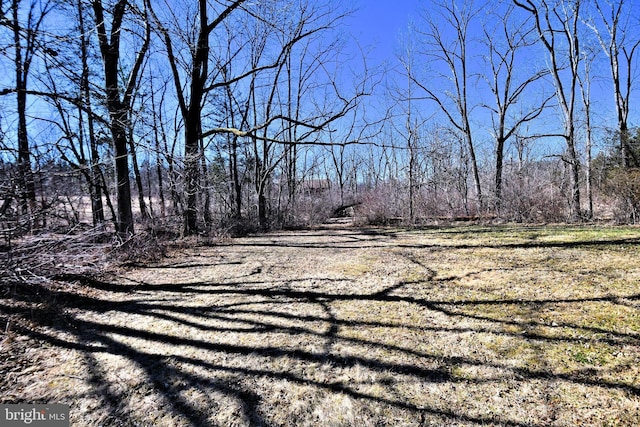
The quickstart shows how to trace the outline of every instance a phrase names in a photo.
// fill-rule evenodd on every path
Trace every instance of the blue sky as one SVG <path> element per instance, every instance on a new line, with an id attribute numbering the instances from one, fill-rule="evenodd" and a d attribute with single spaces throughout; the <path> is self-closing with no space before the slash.
<path id="1" fill-rule="evenodd" d="M 408 25 L 411 20 L 419 24 L 421 20 L 419 13 L 421 6 L 424 6 L 425 0 L 360 0 L 353 7 L 357 8 L 354 14 L 346 21 L 347 29 L 360 45 L 367 55 L 367 63 L 372 68 L 386 61 L 391 69 L 398 66 L 397 54 L 401 46 L 400 36 L 407 33 Z M 608 64 L 601 56 L 599 60 L 598 69 L 593 70 L 594 79 L 592 88 L 593 92 L 593 118 L 599 134 L 597 143 L 603 144 L 606 135 L 603 131 L 604 127 L 615 127 L 615 119 Z M 534 127 L 542 126 L 546 130 L 551 124 L 560 129 L 560 118 L 555 110 L 530 125 Z M 477 137 L 490 143 L 491 139 L 487 129 L 478 129 Z M 638 110 L 632 107 L 630 118 L 630 125 L 635 126 L 638 120 Z M 420 106 L 427 117 L 434 106 L 427 103 Z M 547 61 L 546 53 L 542 51 L 540 57 L 529 58 L 535 62 Z M 632 105 L 637 94 L 633 94 L 631 101 Z M 488 120 L 484 115 L 482 121 Z M 552 141 L 544 141 L 554 145 Z"/>
<path id="2" fill-rule="evenodd" d="M 417 13 L 420 0 L 360 0 L 356 6 L 357 10 L 347 22 L 350 31 L 366 52 L 371 49 L 368 60 L 374 63 L 378 63 L 388 60 L 393 64 L 395 60 L 395 54 L 399 44 L 398 40 L 401 33 L 406 31 L 410 16 Z"/>

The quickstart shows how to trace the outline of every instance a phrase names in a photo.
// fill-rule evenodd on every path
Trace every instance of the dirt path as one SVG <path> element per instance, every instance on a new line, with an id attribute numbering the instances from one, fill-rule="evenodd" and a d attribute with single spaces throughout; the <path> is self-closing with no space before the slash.
<path id="1" fill-rule="evenodd" d="M 421 231 L 357 230 L 340 224 L 309 231 L 283 232 L 237 239 L 225 244 L 176 250 L 160 263 L 120 270 L 102 279 L 68 283 L 55 294 L 64 309 L 64 316 L 30 331 L 28 340 L 39 343 L 25 354 L 36 362 L 37 371 L 19 372 L 11 382 L 13 400 L 61 402 L 71 404 L 72 425 L 226 426 L 231 425 L 508 425 L 519 426 L 626 424 L 640 419 L 638 299 L 634 285 L 640 277 L 637 245 L 628 252 L 553 243 L 534 230 L 525 236 L 509 232 L 494 236 L 473 231 L 438 229 Z M 597 271 L 581 253 L 596 250 L 599 262 L 627 263 L 624 276 L 613 270 Z M 615 304 L 618 324 L 593 323 L 592 315 Z M 590 277 L 590 290 L 581 289 L 582 281 Z"/>

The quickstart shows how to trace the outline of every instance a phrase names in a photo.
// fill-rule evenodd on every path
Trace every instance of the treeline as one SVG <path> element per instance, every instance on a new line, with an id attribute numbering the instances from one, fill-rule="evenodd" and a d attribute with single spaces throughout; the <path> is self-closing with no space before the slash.
<path id="1" fill-rule="evenodd" d="M 124 239 L 141 227 L 165 226 L 187 235 L 223 230 L 236 232 L 311 224 L 347 212 L 369 222 L 415 224 L 442 218 L 493 218 L 508 221 L 578 221 L 612 216 L 621 221 L 636 221 L 640 207 L 640 134 L 632 127 L 634 78 L 637 73 L 638 16 L 630 0 L 519 0 L 496 2 L 445 0 L 427 1 L 399 40 L 399 53 L 392 63 L 376 64 L 348 33 L 353 13 L 344 2 L 329 0 L 212 1 L 128 0 L 5 0 L 0 3 L 0 61 L 4 75 L 0 87 L 0 216 L 5 235 L 87 223 L 110 228 Z"/>

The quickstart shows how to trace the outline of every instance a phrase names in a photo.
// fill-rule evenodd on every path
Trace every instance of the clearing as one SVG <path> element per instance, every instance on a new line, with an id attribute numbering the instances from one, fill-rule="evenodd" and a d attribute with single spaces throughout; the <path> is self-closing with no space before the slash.
<path id="1" fill-rule="evenodd" d="M 13 326 L 2 335 L 0 372 L 3 402 L 45 402 L 70 404 L 72 426 L 317 426 L 494 425 L 515 426 L 638 425 L 640 419 L 640 229 L 632 227 L 566 226 L 436 227 L 417 230 L 328 226 L 313 230 L 270 233 L 195 247 L 175 247 L 159 262 L 113 269 L 99 277 L 61 276 L 38 291 L 0 294 L 0 315 Z"/>

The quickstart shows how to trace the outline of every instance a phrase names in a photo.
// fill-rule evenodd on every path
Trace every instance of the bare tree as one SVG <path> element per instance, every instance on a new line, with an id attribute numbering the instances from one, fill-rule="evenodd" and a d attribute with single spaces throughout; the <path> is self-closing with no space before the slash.
<path id="1" fill-rule="evenodd" d="M 105 222 L 103 199 L 104 195 L 117 229 L 116 215 L 110 199 L 109 189 L 106 184 L 101 162 L 97 131 L 101 125 L 108 126 L 109 120 L 98 113 L 93 100 L 101 97 L 94 94 L 92 77 L 96 71 L 92 67 L 95 62 L 91 42 L 92 31 L 86 21 L 86 16 L 91 14 L 83 0 L 78 0 L 74 3 L 62 8 L 58 12 L 72 14 L 76 17 L 75 25 L 63 39 L 72 40 L 79 40 L 79 45 L 60 43 L 55 44 L 55 56 L 45 57 L 46 72 L 41 75 L 40 82 L 46 87 L 46 99 L 57 109 L 58 117 L 50 122 L 59 128 L 61 135 L 55 146 L 60 157 L 84 178 L 87 184 L 91 201 L 93 223 L 97 226 Z M 48 43 L 48 50 L 54 51 L 53 43 Z"/>
<path id="2" fill-rule="evenodd" d="M 241 171 L 242 148 L 246 139 L 233 133 L 226 133 L 221 149 L 226 151 L 228 159 L 228 173 L 230 181 L 229 202 L 231 217 L 237 221 L 241 220 L 243 216 L 242 182 L 245 175 Z M 227 85 L 224 89 L 224 100 L 223 107 L 224 121 L 227 127 L 239 129 L 248 127 L 250 108 L 250 97 L 246 96 L 244 100 L 240 100 L 242 91 L 236 89 L 236 85 Z M 224 55 L 228 58 L 233 58 L 235 50 L 232 45 L 234 38 L 230 35 L 235 32 L 231 25 L 225 22 L 225 31 L 229 34 Z M 227 81 L 235 74 L 234 69 L 235 62 L 226 60 L 219 70 L 223 81 Z M 256 51 L 252 49 L 252 54 L 250 58 L 250 67 L 254 68 L 258 66 L 259 58 Z M 255 86 L 256 74 L 250 77 L 248 93 L 252 93 Z M 255 37 L 261 36 L 255 33 Z"/>
<path id="3" fill-rule="evenodd" d="M 236 102 L 248 109 L 248 120 L 240 120 L 239 124 L 247 127 L 241 129 L 225 127 L 212 128 L 202 133 L 204 137 L 220 134 L 230 134 L 247 139 L 252 146 L 255 192 L 257 200 L 259 225 L 263 228 L 267 227 L 268 213 L 268 194 L 273 173 L 279 165 L 293 154 L 301 145 L 334 145 L 332 141 L 324 142 L 318 140 L 321 136 L 330 134 L 329 126 L 350 113 L 357 107 L 359 99 L 369 93 L 370 83 L 367 73 L 354 80 L 350 95 L 346 95 L 336 71 L 340 53 L 335 42 L 331 41 L 324 46 L 322 35 L 333 28 L 346 15 L 335 10 L 330 2 L 322 3 L 285 1 L 289 6 L 290 13 L 283 17 L 276 4 L 261 4 L 248 11 L 256 20 L 256 29 L 252 32 L 260 36 L 248 38 L 248 49 L 249 68 L 238 76 L 212 84 L 211 88 L 222 87 L 247 78 L 249 91 L 245 102 Z M 264 43 L 271 39 L 271 44 Z"/>
<path id="4" fill-rule="evenodd" d="M 490 72 L 481 76 L 487 83 L 493 96 L 494 104 L 483 104 L 492 114 L 493 135 L 495 139 L 495 180 L 494 185 L 496 209 L 500 213 L 502 197 L 505 145 L 515 134 L 522 125 L 539 117 L 546 107 L 553 96 L 544 97 L 536 103 L 529 105 L 523 105 L 524 94 L 531 94 L 533 85 L 549 73 L 548 68 L 533 69 L 528 66 L 522 66 L 523 56 L 530 52 L 530 47 L 537 41 L 531 37 L 532 32 L 537 31 L 526 22 L 513 22 L 513 6 L 508 6 L 506 10 L 500 10 L 500 16 L 495 20 L 499 24 L 494 28 L 490 29 L 485 25 L 483 29 L 484 33 L 484 42 L 488 50 L 485 59 Z M 518 106 L 522 107 L 518 112 L 514 112 Z M 524 68 L 525 72 L 520 71 Z"/>
<path id="5" fill-rule="evenodd" d="M 331 169 L 332 173 L 327 172 L 327 176 L 335 175 L 339 192 L 339 201 L 340 207 L 354 203 L 356 199 L 358 180 L 357 176 L 359 163 L 361 162 L 360 144 L 367 143 L 372 151 L 376 147 L 371 143 L 382 132 L 382 128 L 388 121 L 389 115 L 377 120 L 367 120 L 366 107 L 362 106 L 357 114 L 353 114 L 342 122 L 342 132 L 331 139 L 335 144 L 325 147 L 330 155 Z M 347 197 L 348 184 L 351 184 L 351 195 Z"/>
<path id="6" fill-rule="evenodd" d="M 548 55 L 551 75 L 553 79 L 556 91 L 556 99 L 562 111 L 564 126 L 563 137 L 566 143 L 567 152 L 564 160 L 570 166 L 571 192 L 571 220 L 579 220 L 581 203 L 580 190 L 580 161 L 577 150 L 576 131 L 576 100 L 579 74 L 580 52 L 580 40 L 578 28 L 580 20 L 580 9 L 582 5 L 582 0 L 561 1 L 557 0 L 514 0 L 515 4 L 527 12 L 533 17 L 539 38 Z M 567 79 L 563 78 L 563 69 L 567 69 L 569 74 Z"/>
<path id="7" fill-rule="evenodd" d="M 42 25 L 46 16 L 53 9 L 53 4 L 50 0 L 42 2 L 33 0 L 27 5 L 26 17 L 22 12 L 22 0 L 11 0 L 5 11 L 4 2 L 0 2 L 0 25 L 10 29 L 13 39 L 13 48 L 14 52 L 13 61 L 15 77 L 14 88 L 2 90 L 2 94 L 15 93 L 18 119 L 17 128 L 18 173 L 20 184 L 20 202 L 22 215 L 30 214 L 32 218 L 28 221 L 29 227 L 35 226 L 36 197 L 35 182 L 31 164 L 31 150 L 29 142 L 27 119 L 27 99 L 29 84 L 29 78 L 34 60 L 39 51 L 43 51 L 39 38 Z"/>
<path id="8" fill-rule="evenodd" d="M 408 191 L 409 213 L 409 221 L 412 225 L 415 220 L 415 206 L 416 180 L 417 151 L 418 127 L 416 118 L 414 118 L 413 93 L 414 82 L 412 80 L 412 76 L 414 76 L 415 42 L 411 37 L 411 25 L 410 27 L 409 36 L 404 40 L 403 55 L 399 58 L 406 74 L 407 80 L 406 93 L 398 97 L 401 102 L 406 103 L 406 119 L 404 123 L 404 129 L 399 129 L 407 143 L 406 146 L 408 153 Z"/>
<path id="9" fill-rule="evenodd" d="M 623 167 L 629 167 L 632 157 L 636 167 L 640 165 L 640 160 L 630 148 L 630 135 L 628 125 L 628 120 L 630 108 L 630 98 L 633 86 L 633 73 L 634 56 L 640 42 L 636 29 L 631 21 L 631 12 L 637 5 L 632 2 L 621 0 L 596 0 L 595 4 L 599 20 L 588 21 L 587 25 L 594 31 L 600 43 L 602 50 L 608 58 L 613 87 L 617 117 L 617 128 L 621 153 L 621 162 Z"/>
<path id="10" fill-rule="evenodd" d="M 424 38 L 424 48 L 422 53 L 433 62 L 439 86 L 434 85 L 432 80 L 424 80 L 415 74 L 409 77 L 426 93 L 426 98 L 434 102 L 454 129 L 460 132 L 467 148 L 476 195 L 481 208 L 484 202 L 475 146 L 471 124 L 472 102 L 473 97 L 470 93 L 470 84 L 471 72 L 469 51 L 470 41 L 470 28 L 481 9 L 471 0 L 461 2 L 454 0 L 441 0 L 433 2 L 431 15 L 425 17 L 426 29 L 422 34 Z"/>
<path id="11" fill-rule="evenodd" d="M 146 104 L 145 94 L 141 88 L 142 83 L 141 79 L 137 79 L 135 86 L 132 92 L 131 105 L 128 111 L 128 118 L 127 122 L 128 128 L 128 135 L 129 151 L 134 174 L 134 179 L 136 186 L 138 198 L 138 203 L 142 219 L 146 220 L 150 218 L 150 213 L 147 209 L 146 203 L 144 197 L 144 189 L 138 159 L 138 145 L 134 141 L 134 136 L 137 122 L 139 122 L 139 116 L 134 109 L 134 103 L 139 99 L 138 103 Z M 144 35 L 141 35 L 143 50 L 147 50 L 150 43 L 150 28 L 149 21 L 146 10 L 141 15 L 142 20 L 146 23 L 144 26 Z"/>
<path id="12" fill-rule="evenodd" d="M 85 7 L 82 0 L 77 0 L 78 29 L 80 34 L 80 42 L 81 74 L 80 85 L 81 97 L 84 99 L 82 103 L 87 110 L 87 118 L 88 134 L 90 150 L 90 167 L 88 173 L 88 178 L 92 203 L 92 213 L 94 225 L 102 224 L 105 220 L 102 196 L 104 191 L 109 201 L 109 196 L 100 165 L 100 157 L 97 140 L 95 132 L 95 121 L 92 108 L 92 98 L 90 84 L 89 53 L 89 44 L 87 27 L 84 20 L 85 11 Z M 78 107 L 80 138 L 84 140 L 83 125 L 83 107 Z M 84 141 L 80 141 L 81 146 Z"/>
<path id="13" fill-rule="evenodd" d="M 149 43 L 148 40 L 140 47 L 124 87 L 121 87 L 120 78 L 121 67 L 120 58 L 121 53 L 120 46 L 124 17 L 131 3 L 127 0 L 119 0 L 110 11 L 111 17 L 110 27 L 108 31 L 102 0 L 92 0 L 92 5 L 95 17 L 98 39 L 103 62 L 104 80 L 104 86 L 106 97 L 106 105 L 109 112 L 109 123 L 115 154 L 116 187 L 117 197 L 117 232 L 122 238 L 134 233 L 134 221 L 131 203 L 131 195 L 129 171 L 129 123 L 132 105 L 132 99 Z M 143 25 L 149 25 L 147 21 Z"/>
<path id="14" fill-rule="evenodd" d="M 197 233 L 197 196 L 199 189 L 200 154 L 201 140 L 203 138 L 202 121 L 203 101 L 208 93 L 220 86 L 212 85 L 210 79 L 210 38 L 215 29 L 233 12 L 241 6 L 247 0 L 238 0 L 231 2 L 221 2 L 222 8 L 211 21 L 209 17 L 209 12 L 211 8 L 207 0 L 199 0 L 197 15 L 197 35 L 192 48 L 188 73 L 188 97 L 185 93 L 182 75 L 179 70 L 178 59 L 174 53 L 174 43 L 168 28 L 159 20 L 155 11 L 151 12 L 164 40 L 167 56 L 171 69 L 177 98 L 184 125 L 185 162 L 184 173 L 185 201 L 183 234 L 188 235 Z"/>
<path id="15" fill-rule="evenodd" d="M 163 91 L 160 95 L 160 102 L 156 101 L 156 88 L 155 90 L 153 75 L 151 75 L 149 83 L 150 87 L 150 99 L 152 108 L 151 112 L 153 116 L 152 121 L 152 132 L 153 146 L 155 150 L 156 158 L 155 156 L 156 167 L 157 189 L 159 198 L 160 210 L 160 214 L 163 219 L 166 215 L 166 205 L 164 189 L 163 166 L 163 149 L 161 143 L 164 138 L 166 142 L 166 136 L 162 128 L 163 115 L 162 110 L 164 95 L 167 85 L 164 84 Z"/>
<path id="16" fill-rule="evenodd" d="M 592 157 L 593 133 L 591 99 L 591 85 L 592 81 L 591 70 L 596 57 L 595 52 L 591 49 L 583 49 L 582 56 L 583 72 L 578 81 L 584 110 L 585 130 L 586 178 L 585 179 L 586 183 L 587 203 L 587 214 L 590 219 L 594 214 L 592 180 Z"/>

